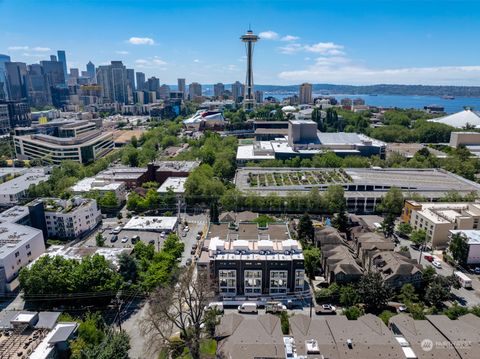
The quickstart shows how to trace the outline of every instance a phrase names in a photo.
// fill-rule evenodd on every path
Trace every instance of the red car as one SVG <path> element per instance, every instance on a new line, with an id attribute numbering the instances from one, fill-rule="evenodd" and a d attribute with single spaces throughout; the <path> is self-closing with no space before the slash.
<path id="1" fill-rule="evenodd" d="M 425 255 L 424 258 L 429 262 L 433 262 L 434 259 L 433 256 L 429 255 Z"/>

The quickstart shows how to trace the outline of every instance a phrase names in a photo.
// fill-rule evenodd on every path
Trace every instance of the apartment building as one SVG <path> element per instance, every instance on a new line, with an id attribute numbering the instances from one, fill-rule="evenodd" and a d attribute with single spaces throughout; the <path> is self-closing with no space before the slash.
<path id="1" fill-rule="evenodd" d="M 26 198 L 28 189 L 31 185 L 35 185 L 48 180 L 50 176 L 47 172 L 47 169 L 41 168 L 33 168 L 25 169 L 27 168 L 17 169 L 9 168 L 4 170 L 10 173 L 1 179 L 5 182 L 0 183 L 0 206 L 12 206 L 19 203 Z"/>
<path id="2" fill-rule="evenodd" d="M 113 192 L 117 200 L 118 204 L 125 202 L 126 198 L 126 186 L 125 182 L 117 182 L 105 180 L 97 179 L 94 177 L 89 177 L 81 180 L 71 187 L 72 192 L 77 195 L 80 195 L 93 192 L 98 192 L 102 196 L 108 192 Z"/>
<path id="3" fill-rule="evenodd" d="M 305 277 L 303 251 L 299 242 L 290 238 L 287 224 L 270 224 L 265 228 L 258 227 L 257 223 L 248 223 L 230 224 L 223 223 L 210 225 L 205 245 L 205 249 L 196 263 L 199 270 L 207 270 L 211 277 L 218 280 L 218 293 L 225 298 L 232 298 L 238 296 L 246 296 L 255 297 L 268 296 L 283 297 L 304 291 L 304 275 Z"/>
<path id="4" fill-rule="evenodd" d="M 48 236 L 52 238 L 69 239 L 73 239 L 81 237 L 95 228 L 101 219 L 101 213 L 98 208 L 96 200 L 77 197 L 67 200 L 58 199 L 54 198 L 40 199 L 44 204 L 45 218 Z"/>
<path id="5" fill-rule="evenodd" d="M 415 230 L 425 230 L 429 241 L 433 248 L 446 248 L 448 245 L 450 230 L 457 230 L 480 229 L 479 225 L 480 217 L 480 204 L 474 203 L 420 203 L 413 201 L 406 201 L 404 209 L 404 220 L 409 219 L 408 221 Z"/>
<path id="6" fill-rule="evenodd" d="M 41 230 L 9 222 L 0 223 L 0 295 L 15 290 L 18 286 L 18 278 L 19 271 L 45 252 L 44 238 Z"/>

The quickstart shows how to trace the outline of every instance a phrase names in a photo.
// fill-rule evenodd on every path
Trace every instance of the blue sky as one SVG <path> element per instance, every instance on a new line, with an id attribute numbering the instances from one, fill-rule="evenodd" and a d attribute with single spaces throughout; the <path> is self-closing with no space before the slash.
<path id="1" fill-rule="evenodd" d="M 12 61 L 37 62 L 60 49 L 66 50 L 69 66 L 84 69 L 89 60 L 98 65 L 121 59 L 128 66 L 160 78 L 162 83 L 174 84 L 178 77 L 186 77 L 187 82 L 198 81 L 204 83 L 243 81 L 245 64 L 244 48 L 238 38 L 249 26 L 262 37 L 255 49 L 254 68 L 256 84 L 296 84 L 306 81 L 314 83 L 359 84 L 391 83 L 426 84 L 480 85 L 480 0 L 422 0 L 413 1 L 391 0 L 309 1 L 297 0 L 279 1 L 210 0 L 196 1 L 168 0 L 0 0 L 0 53 L 11 55 Z"/>

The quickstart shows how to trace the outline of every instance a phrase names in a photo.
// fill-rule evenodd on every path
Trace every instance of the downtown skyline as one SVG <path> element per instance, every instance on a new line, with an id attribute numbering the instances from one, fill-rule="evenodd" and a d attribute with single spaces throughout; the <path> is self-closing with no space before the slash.
<path id="1" fill-rule="evenodd" d="M 108 63 L 112 60 L 121 60 L 126 66 L 159 78 L 162 83 L 175 84 L 178 77 L 206 84 L 218 82 L 231 83 L 245 78 L 245 49 L 239 38 L 251 24 L 253 31 L 261 36 L 254 53 L 254 84 L 290 85 L 305 82 L 361 85 L 384 83 L 480 86 L 479 48 L 468 45 L 475 42 L 475 10 L 480 10 L 480 6 L 472 1 L 402 1 L 395 5 L 388 1 L 340 2 L 324 1 L 316 2 L 308 1 L 292 4 L 282 1 L 240 1 L 230 5 L 215 1 L 194 2 L 190 1 L 174 2 L 141 0 L 134 5 L 127 1 L 68 1 L 71 16 L 65 16 L 66 1 L 20 1 L 2 0 L 0 4 L 0 12 L 4 14 L 0 21 L 0 52 L 11 56 L 12 60 L 33 63 L 46 59 L 59 48 L 67 52 L 68 67 L 84 69 L 89 60 L 97 66 Z M 40 22 L 37 15 L 48 13 L 52 21 Z M 128 26 L 120 26 L 123 20 Z"/>

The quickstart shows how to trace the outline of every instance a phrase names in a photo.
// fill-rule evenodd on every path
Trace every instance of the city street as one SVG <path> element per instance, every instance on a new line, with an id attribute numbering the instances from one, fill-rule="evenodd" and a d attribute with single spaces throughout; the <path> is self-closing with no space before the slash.
<path id="1" fill-rule="evenodd" d="M 465 273 L 472 281 L 472 285 L 473 289 L 459 288 L 461 289 L 452 289 L 452 292 L 456 298 L 460 305 L 466 306 L 470 307 L 480 305 L 480 276 L 470 273 Z M 412 258 L 420 262 L 424 267 L 429 266 L 433 266 L 425 259 L 425 255 L 432 255 L 437 258 L 438 258 L 441 263 L 442 268 L 436 268 L 434 267 L 437 273 L 443 276 L 451 276 L 455 270 L 453 267 L 443 260 L 441 251 L 426 252 L 422 252 L 420 257 L 420 251 L 414 249 L 410 247 L 411 241 L 403 239 L 400 239 L 400 244 L 397 246 L 404 246 L 408 247 Z"/>

